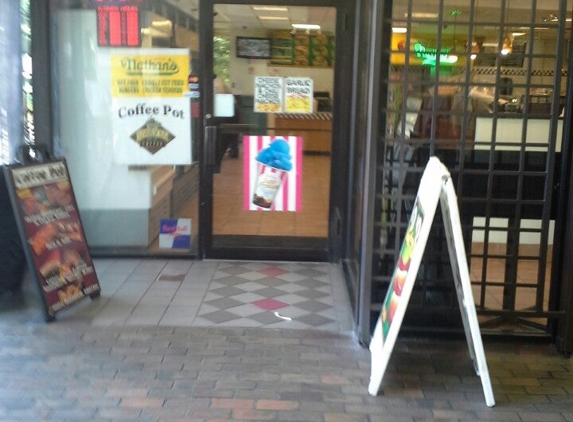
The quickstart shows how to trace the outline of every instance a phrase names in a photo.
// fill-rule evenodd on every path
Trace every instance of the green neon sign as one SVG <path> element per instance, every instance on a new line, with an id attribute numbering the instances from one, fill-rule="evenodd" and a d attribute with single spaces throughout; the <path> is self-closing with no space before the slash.
<path id="1" fill-rule="evenodd" d="M 422 65 L 432 66 L 436 66 L 437 62 L 438 50 L 436 49 L 430 49 L 419 43 L 414 44 L 414 50 L 417 57 L 422 59 Z M 444 65 L 453 64 L 458 61 L 458 55 L 449 55 L 450 49 L 441 49 L 442 53 L 439 54 L 440 65 Z"/>

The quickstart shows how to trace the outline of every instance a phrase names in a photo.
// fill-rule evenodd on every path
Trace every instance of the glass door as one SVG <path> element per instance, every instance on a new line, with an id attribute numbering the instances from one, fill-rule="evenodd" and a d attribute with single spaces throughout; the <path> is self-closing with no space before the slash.
<path id="1" fill-rule="evenodd" d="M 302 260 L 323 261 L 328 259 L 330 198 L 336 27 L 336 8 L 326 6 L 271 4 L 234 4 L 201 2 L 201 22 L 210 19 L 213 25 L 204 32 L 203 67 L 203 107 L 205 126 L 203 145 L 202 222 L 211 222 L 204 227 L 204 256 L 208 258 Z"/>

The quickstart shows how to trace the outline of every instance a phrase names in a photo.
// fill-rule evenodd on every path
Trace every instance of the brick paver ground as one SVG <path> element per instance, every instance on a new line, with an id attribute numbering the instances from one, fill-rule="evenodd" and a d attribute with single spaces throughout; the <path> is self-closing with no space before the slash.
<path id="1" fill-rule="evenodd" d="M 368 393 L 370 354 L 350 336 L 317 331 L 231 328 L 95 327 L 85 324 L 0 324 L 0 421 L 158 421 L 162 422 L 285 421 L 355 422 L 495 421 L 573 421 L 573 362 L 557 354 L 553 346 L 545 344 L 521 344 L 484 342 L 497 405 L 493 408 L 486 407 L 480 381 L 473 371 L 465 343 L 461 339 L 452 340 L 400 338 L 393 353 L 380 396 L 372 397 Z"/>
<path id="2" fill-rule="evenodd" d="M 285 421 L 320 422 L 455 422 L 478 421 L 529 422 L 573 421 L 573 362 L 557 353 L 552 344 L 510 342 L 485 339 L 484 345 L 496 402 L 493 408 L 486 407 L 480 379 L 474 372 L 464 339 L 415 338 L 399 337 L 383 382 L 382 395 L 369 396 L 370 354 L 351 334 L 322 331 L 257 328 L 185 327 L 123 325 L 95 326 L 87 320 L 76 321 L 72 318 L 47 324 L 41 319 L 34 297 L 0 295 L 0 422 L 73 421 L 114 422 L 137 421 L 163 422 Z"/>

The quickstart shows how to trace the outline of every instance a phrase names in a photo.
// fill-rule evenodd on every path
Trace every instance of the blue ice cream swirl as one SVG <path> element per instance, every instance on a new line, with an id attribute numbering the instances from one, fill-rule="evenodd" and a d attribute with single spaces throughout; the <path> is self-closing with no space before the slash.
<path id="1" fill-rule="evenodd" d="M 286 171 L 290 171 L 292 169 L 292 165 L 290 151 L 290 147 L 287 141 L 281 138 L 276 138 L 267 148 L 260 150 L 255 160 L 261 163 L 272 167 Z"/>

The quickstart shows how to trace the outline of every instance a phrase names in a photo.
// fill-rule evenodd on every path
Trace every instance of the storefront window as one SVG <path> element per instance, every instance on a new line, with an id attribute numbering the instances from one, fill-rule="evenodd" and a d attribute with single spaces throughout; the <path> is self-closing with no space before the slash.
<path id="1" fill-rule="evenodd" d="M 189 95 L 189 76 L 197 73 L 198 31 L 196 18 L 162 1 L 97 2 L 55 1 L 51 3 L 54 59 L 53 64 L 55 126 L 56 130 L 55 153 L 67 160 L 88 243 L 93 252 L 161 255 L 166 254 L 194 255 L 197 251 L 198 205 L 198 164 L 196 159 L 197 101 Z"/>
<path id="2" fill-rule="evenodd" d="M 571 22 L 571 2 L 555 0 L 545 2 L 504 0 L 494 8 L 477 0 L 466 2 L 449 0 L 430 10 L 424 0 L 394 3 L 388 82 L 389 92 L 384 112 L 383 155 L 379 190 L 382 199 L 378 210 L 380 233 L 375 246 L 379 256 L 374 295 L 386 291 L 381 287 L 390 276 L 414 201 L 421 173 L 430 156 L 438 156 L 449 169 L 456 186 L 478 311 L 501 312 L 517 310 L 537 315 L 550 310 L 549 291 L 556 185 L 559 181 L 566 81 L 567 53 Z M 413 293 L 413 301 L 418 308 L 439 307 L 446 314 L 457 306 L 442 228 L 437 220 L 431 246 L 421 267 L 422 287 Z M 527 322 L 545 324 L 547 319 L 531 317 Z M 494 324 L 507 322 L 502 315 Z"/>
<path id="3" fill-rule="evenodd" d="M 31 31 L 29 23 L 30 16 L 29 1 L 9 0 L 0 3 L 0 68 L 0 73 L 2 77 L 0 81 L 0 165 L 10 164 L 14 162 L 16 153 L 22 142 L 23 124 L 23 117 L 29 116 L 31 117 L 31 110 L 26 109 L 31 105 L 30 67 L 31 63 L 30 42 Z M 25 102 L 26 110 L 23 115 L 23 102 Z M 27 72 L 22 72 L 25 64 Z M 23 73 L 27 78 L 23 81 Z"/>

